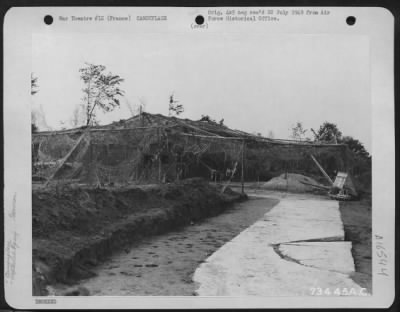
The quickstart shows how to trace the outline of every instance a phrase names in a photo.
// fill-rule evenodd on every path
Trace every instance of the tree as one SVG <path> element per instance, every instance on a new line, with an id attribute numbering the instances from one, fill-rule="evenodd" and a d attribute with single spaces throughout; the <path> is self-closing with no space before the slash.
<path id="1" fill-rule="evenodd" d="M 83 81 L 85 85 L 83 91 L 85 95 L 83 99 L 86 107 L 86 125 L 88 126 L 96 123 L 95 109 L 99 108 L 106 112 L 112 111 L 116 107 L 120 105 L 120 102 L 117 96 L 123 96 L 124 91 L 119 88 L 120 83 L 124 81 L 120 76 L 111 73 L 105 74 L 104 72 L 106 68 L 104 65 L 96 65 L 88 63 L 87 62 L 83 68 L 79 69 L 80 77 Z"/>
<path id="2" fill-rule="evenodd" d="M 203 121 L 216 123 L 216 120 L 212 119 L 209 115 L 203 115 L 202 113 L 201 118 L 199 121 Z"/>
<path id="3" fill-rule="evenodd" d="M 303 126 L 301 122 L 297 122 L 291 129 L 292 132 L 291 137 L 295 140 L 297 140 L 302 141 L 304 138 L 305 140 L 305 134 L 308 130 L 303 128 Z"/>
<path id="4" fill-rule="evenodd" d="M 271 130 L 269 130 L 267 137 L 271 139 L 274 139 L 275 136 L 273 131 Z"/>
<path id="5" fill-rule="evenodd" d="M 34 77 L 34 75 L 35 74 L 31 73 L 31 95 L 35 95 L 38 91 L 38 77 Z M 38 131 L 39 130 L 34 121 L 33 115 L 31 118 L 32 122 L 31 123 L 31 132 L 33 133 Z M 32 111 L 31 116 L 33 113 Z"/>
<path id="6" fill-rule="evenodd" d="M 311 129 L 314 135 L 314 140 L 316 141 L 333 142 L 338 143 L 342 138 L 342 133 L 338 128 L 336 124 L 325 121 L 320 127 L 318 131 L 316 132 L 312 129 Z"/>
<path id="7" fill-rule="evenodd" d="M 353 159 L 352 173 L 356 179 L 357 187 L 364 191 L 371 191 L 371 185 L 372 181 L 371 176 L 372 166 L 372 160 L 371 156 L 360 141 L 350 136 L 343 136 L 340 142 L 345 144 L 349 147 L 347 148 L 352 151 L 354 156 Z"/>
<path id="8" fill-rule="evenodd" d="M 32 95 L 36 94 L 39 90 L 38 89 L 38 77 L 35 77 L 33 73 L 31 73 L 31 95 Z"/>
<path id="9" fill-rule="evenodd" d="M 350 150 L 354 152 L 354 154 L 361 157 L 366 159 L 370 158 L 370 154 L 368 152 L 365 148 L 363 144 L 358 140 L 350 136 L 343 136 L 343 137 L 340 141 L 340 143 L 343 143 L 347 145 Z"/>
<path id="10" fill-rule="evenodd" d="M 184 108 L 182 104 L 177 104 L 180 102 L 174 99 L 174 94 L 172 93 L 169 98 L 169 116 L 172 116 L 172 114 L 179 115 L 183 112 L 184 112 Z"/>
<path id="11" fill-rule="evenodd" d="M 38 127 L 33 123 L 31 123 L 31 129 L 32 133 L 34 133 L 38 131 Z"/>

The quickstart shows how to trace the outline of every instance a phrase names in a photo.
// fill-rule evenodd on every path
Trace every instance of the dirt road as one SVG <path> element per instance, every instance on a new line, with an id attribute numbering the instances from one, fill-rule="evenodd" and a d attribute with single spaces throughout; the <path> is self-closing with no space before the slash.
<path id="1" fill-rule="evenodd" d="M 195 270 L 206 258 L 223 245 L 259 219 L 274 206 L 278 203 L 279 199 L 264 198 L 260 199 L 252 199 L 246 202 L 236 204 L 230 209 L 218 216 L 206 219 L 200 223 L 191 225 L 169 233 L 145 239 L 119 254 L 114 255 L 110 260 L 95 268 L 96 277 L 83 281 L 75 286 L 82 286 L 89 290 L 90 295 L 194 295 L 195 286 L 192 280 L 192 276 Z M 57 292 L 64 291 L 63 287 L 57 287 Z"/>

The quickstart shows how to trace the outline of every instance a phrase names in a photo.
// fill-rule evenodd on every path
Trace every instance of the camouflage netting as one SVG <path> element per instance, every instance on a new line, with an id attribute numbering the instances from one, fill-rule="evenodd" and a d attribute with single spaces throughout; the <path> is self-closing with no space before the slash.
<path id="1" fill-rule="evenodd" d="M 248 145 L 246 155 L 247 167 L 247 176 L 262 180 L 267 180 L 284 172 L 299 173 L 309 175 L 321 175 L 320 171 L 311 157 L 312 154 L 331 177 L 336 175 L 337 171 L 342 171 L 351 172 L 353 162 L 352 155 L 346 145 L 305 145 L 279 144 L 265 144 Z"/>
<path id="2" fill-rule="evenodd" d="M 44 181 L 72 181 L 93 184 L 130 183 L 146 183 L 165 182 L 192 177 L 203 177 L 215 181 L 240 179 L 243 154 L 244 174 L 246 180 L 266 180 L 283 172 L 293 172 L 319 174 L 319 170 L 309 155 L 314 155 L 331 177 L 338 170 L 351 171 L 351 155 L 346 145 L 329 145 L 299 144 L 256 137 L 222 126 L 198 123 L 185 124 L 181 121 L 174 123 L 168 121 L 155 125 L 136 126 L 135 128 L 109 127 L 53 132 L 37 133 L 33 135 L 32 143 L 33 179 Z M 212 130 L 217 127 L 218 133 Z"/>
<path id="3" fill-rule="evenodd" d="M 144 183 L 172 181 L 176 179 L 197 176 L 196 171 L 201 176 L 211 176 L 214 169 L 217 165 L 213 160 L 214 155 L 224 155 L 224 167 L 232 166 L 234 161 L 239 161 L 242 144 L 228 144 L 218 140 L 184 136 L 177 134 L 168 135 L 164 128 L 144 128 L 142 129 L 126 130 L 90 131 L 71 134 L 35 135 L 33 139 L 34 171 L 34 178 L 41 180 L 47 180 L 51 177 L 55 180 L 69 180 L 84 183 Z M 68 157 L 63 164 L 64 157 Z"/>

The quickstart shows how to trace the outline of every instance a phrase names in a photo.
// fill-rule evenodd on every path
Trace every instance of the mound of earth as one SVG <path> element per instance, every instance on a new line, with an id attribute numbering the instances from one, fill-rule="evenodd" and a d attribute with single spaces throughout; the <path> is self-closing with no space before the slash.
<path id="1" fill-rule="evenodd" d="M 261 187 L 264 189 L 284 191 L 299 193 L 322 193 L 320 192 L 326 193 L 323 188 L 324 186 L 315 180 L 311 178 L 301 174 L 289 173 L 284 173 L 277 177 L 272 178 L 271 180 L 265 183 Z M 318 186 L 319 188 L 314 187 L 310 185 Z"/>

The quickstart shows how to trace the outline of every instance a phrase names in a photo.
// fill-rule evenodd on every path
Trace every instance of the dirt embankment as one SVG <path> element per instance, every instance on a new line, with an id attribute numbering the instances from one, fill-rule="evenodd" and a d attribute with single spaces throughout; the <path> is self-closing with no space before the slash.
<path id="1" fill-rule="evenodd" d="M 355 264 L 356 271 L 352 276 L 353 280 L 361 286 L 367 288 L 368 292 L 372 293 L 372 247 L 371 243 L 372 237 L 372 229 L 371 198 L 364 198 L 360 201 L 340 202 L 340 210 L 345 232 L 345 239 L 352 242 L 352 252 Z"/>
<path id="2" fill-rule="evenodd" d="M 295 193 L 304 193 L 321 194 L 325 194 L 327 191 L 324 186 L 312 178 L 301 174 L 291 173 L 284 173 L 279 176 L 273 178 L 264 184 L 260 185 L 260 188 L 270 190 L 283 191 Z"/>
<path id="3" fill-rule="evenodd" d="M 104 260 L 113 252 L 122 249 L 143 237 L 164 232 L 194 222 L 203 218 L 219 214 L 235 201 L 240 199 L 240 195 L 228 190 L 222 196 L 217 188 L 200 179 L 190 179 L 177 184 L 170 184 L 144 188 L 132 187 L 103 189 L 87 188 L 70 188 L 60 193 L 52 191 L 34 191 L 32 200 L 33 214 L 33 295 L 47 295 L 46 286 L 57 282 L 66 283 L 72 283 L 79 279 L 89 277 L 93 275 L 90 268 Z"/>
<path id="4" fill-rule="evenodd" d="M 193 275 L 198 266 L 217 250 L 262 217 L 278 203 L 280 199 L 264 198 L 253 198 L 245 202 L 236 203 L 217 216 L 211 217 L 160 235 L 149 236 L 118 252 L 104 262 L 94 268 L 95 277 L 83 280 L 74 285 L 54 285 L 51 290 L 55 295 L 75 292 L 81 295 L 86 289 L 86 294 L 96 296 L 193 296 L 198 286 L 193 280 Z"/>

